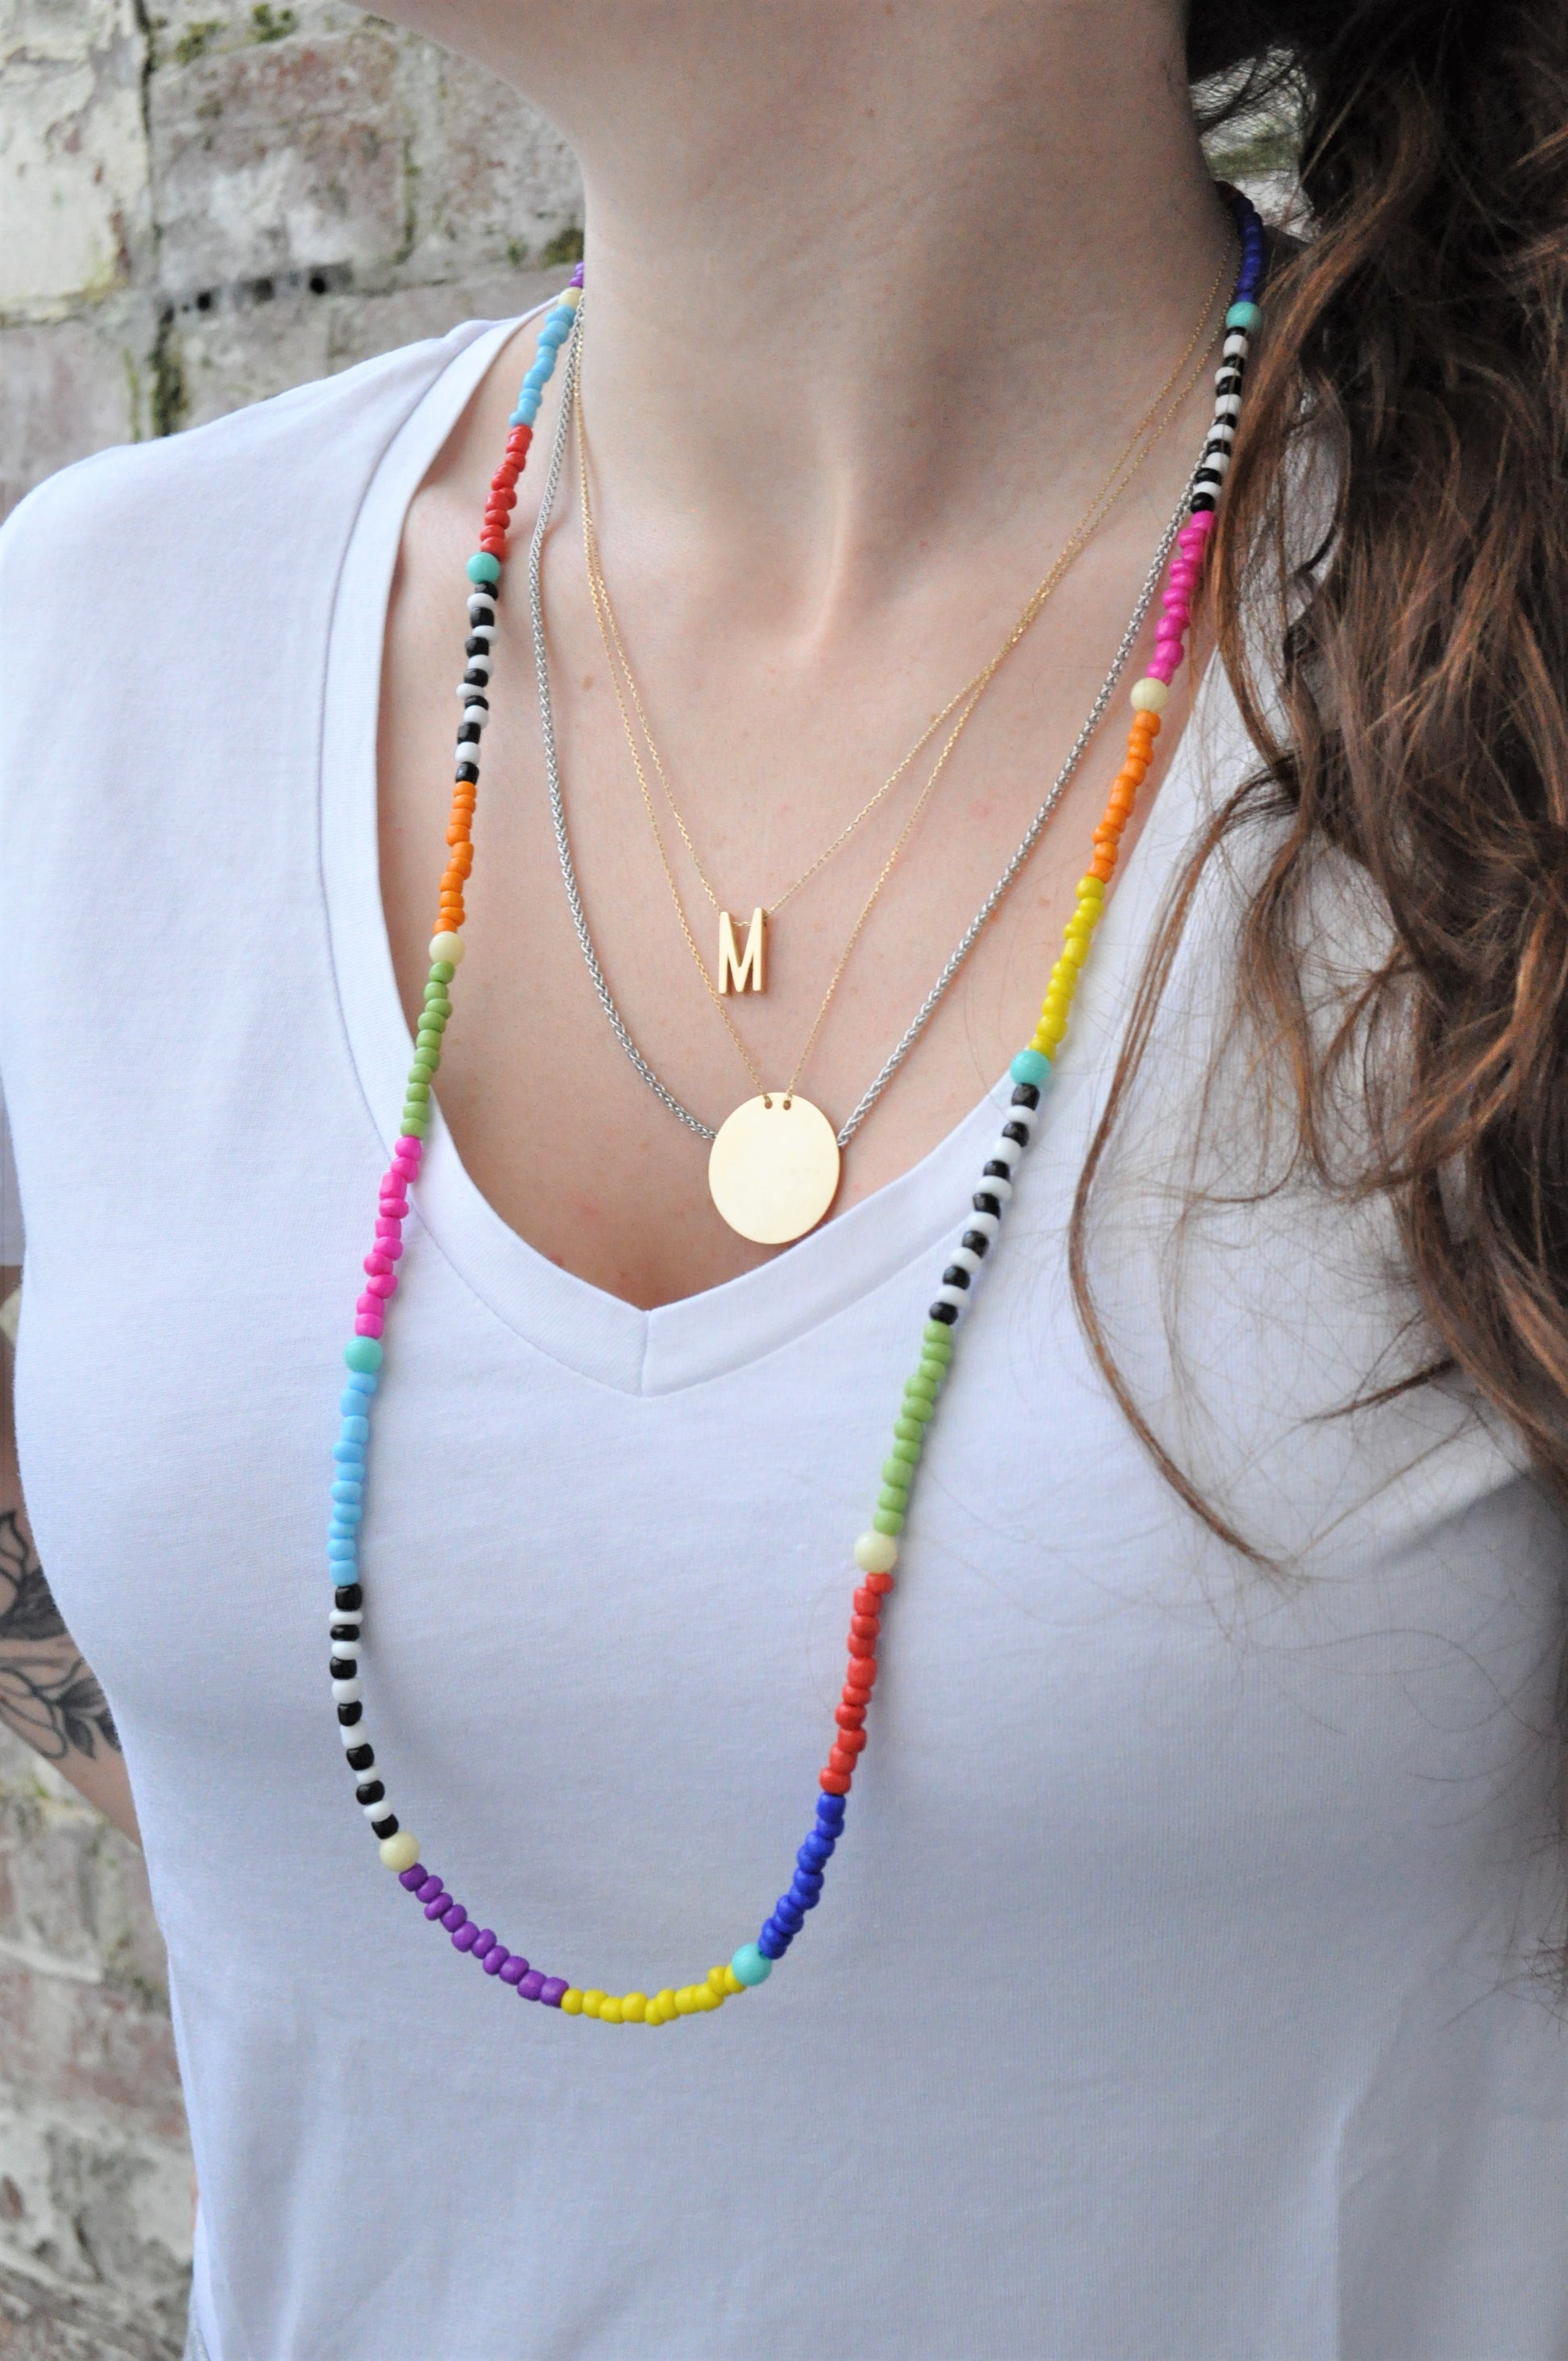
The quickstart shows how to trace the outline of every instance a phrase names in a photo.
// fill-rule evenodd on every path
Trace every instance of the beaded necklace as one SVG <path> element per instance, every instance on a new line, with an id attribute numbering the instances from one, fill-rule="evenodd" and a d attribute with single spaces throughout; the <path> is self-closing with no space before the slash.
<path id="1" fill-rule="evenodd" d="M 852 1548 L 861 1580 L 853 1592 L 847 1672 L 816 1807 L 791 1880 L 756 1935 L 698 1982 L 618 1997 L 544 1972 L 478 1924 L 419 1858 L 417 1839 L 399 1823 L 365 1728 L 358 1659 L 364 1623 L 359 1541 L 373 1401 L 380 1382 L 387 1304 L 396 1291 L 409 1188 L 417 1181 L 452 983 L 463 955 L 464 884 L 472 865 L 471 834 L 496 613 L 510 519 L 544 386 L 573 328 L 583 268 L 544 321 L 487 505 L 479 551 L 468 562 L 470 626 L 446 868 L 400 1135 L 382 1181 L 374 1239 L 348 1344 L 326 1554 L 334 1599 L 330 1626 L 332 1694 L 356 1793 L 386 1866 L 462 1953 L 526 2000 L 605 2023 L 657 2025 L 713 2009 L 769 1978 L 821 1896 L 827 1867 L 841 1837 L 878 1670 L 877 1644 L 924 1443 L 951 1364 L 956 1334 L 999 1230 L 1038 1119 L 1042 1097 L 1115 865 L 1121 837 L 1149 765 L 1173 679 L 1184 658 L 1192 607 L 1231 452 L 1250 338 L 1258 324 L 1266 249 L 1260 218 L 1240 192 L 1225 190 L 1242 239 L 1242 259 L 1217 380 L 1216 412 L 1169 568 L 1154 658 L 1134 690 L 1126 755 L 1093 837 L 1095 849 L 1030 1041 L 1011 1061 L 1012 1104 L 923 1325 L 917 1367 L 905 1382 L 870 1525 Z"/>

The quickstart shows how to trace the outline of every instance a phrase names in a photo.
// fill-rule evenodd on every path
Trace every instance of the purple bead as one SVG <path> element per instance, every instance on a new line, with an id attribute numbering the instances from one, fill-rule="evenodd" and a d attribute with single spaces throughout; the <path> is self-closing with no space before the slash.
<path id="1" fill-rule="evenodd" d="M 539 2001 L 546 1981 L 540 1971 L 531 1970 L 519 1980 L 517 1989 L 520 1996 L 531 2001 Z"/>
<path id="2" fill-rule="evenodd" d="M 413 1892 L 427 1880 L 428 1872 L 423 1864 L 417 1862 L 400 1874 L 399 1882 L 406 1891 Z"/>
<path id="3" fill-rule="evenodd" d="M 473 1947 L 475 1958 L 482 1960 L 491 1949 L 496 1947 L 498 1941 L 493 1929 L 477 1930 L 475 1943 Z"/>
<path id="4" fill-rule="evenodd" d="M 569 284 L 574 287 L 580 288 L 584 285 L 584 264 L 580 261 L 576 267 Z"/>
<path id="5" fill-rule="evenodd" d="M 423 1876 L 422 1884 L 416 1896 L 422 1904 L 427 1904 L 434 1900 L 438 1894 L 444 1891 L 444 1883 L 441 1878 L 427 1872 Z"/>
<path id="6" fill-rule="evenodd" d="M 547 2006 L 559 2007 L 562 1997 L 568 1987 L 567 1980 L 551 1977 L 544 1980 L 539 1996 L 542 2004 Z"/>
<path id="7" fill-rule="evenodd" d="M 505 1960 L 499 1971 L 502 1980 L 514 1986 L 519 1985 L 530 1971 L 528 1960 L 521 1955 L 511 1955 Z"/>
<path id="8" fill-rule="evenodd" d="M 506 1963 L 510 1956 L 504 1945 L 495 1942 L 484 1954 L 483 1962 L 485 1972 L 492 1976 L 498 1974 Z"/>
<path id="9" fill-rule="evenodd" d="M 462 1953 L 472 1950 L 477 1939 L 478 1931 L 470 1921 L 457 1927 L 451 1938 L 454 1948 Z"/>
<path id="10" fill-rule="evenodd" d="M 454 1933 L 466 1923 L 467 1916 L 465 1906 L 454 1901 L 442 1915 L 441 1923 Z"/>
<path id="11" fill-rule="evenodd" d="M 425 1906 L 425 1915 L 428 1920 L 438 1920 L 451 1905 L 451 1896 L 442 1889 Z"/>

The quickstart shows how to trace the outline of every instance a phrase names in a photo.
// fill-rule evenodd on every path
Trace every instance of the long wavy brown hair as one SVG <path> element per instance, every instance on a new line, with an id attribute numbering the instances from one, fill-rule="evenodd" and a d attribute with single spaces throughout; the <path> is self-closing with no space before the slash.
<path id="1" fill-rule="evenodd" d="M 1271 859 L 1241 921 L 1237 1012 L 1278 1050 L 1293 1103 L 1294 1166 L 1325 1186 L 1383 1197 L 1395 1213 L 1431 1346 L 1416 1378 L 1458 1370 L 1523 1436 L 1541 1476 L 1568 1499 L 1568 6 L 1563 0 L 1194 0 L 1188 47 L 1192 78 L 1227 77 L 1218 113 L 1295 109 L 1310 234 L 1277 268 L 1217 538 L 1212 588 L 1217 640 L 1259 757 L 1255 774 L 1218 812 L 1191 860 L 1144 980 L 1111 1098 L 1079 1188 L 1071 1259 L 1080 1312 L 1125 1412 L 1183 1499 L 1225 1541 L 1259 1554 L 1161 1444 L 1113 1362 L 1088 1285 L 1087 1226 L 1094 1191 L 1203 869 L 1236 830 L 1271 818 Z M 1314 870 L 1327 847 L 1356 863 L 1387 910 L 1390 946 L 1326 1042 L 1310 1019 L 1299 948 Z M 1335 456 L 1333 513 L 1315 549 L 1296 546 L 1284 487 L 1304 437 Z M 1349 1180 L 1328 1145 L 1352 1060 L 1370 1146 Z M 1363 1053 L 1379 1034 L 1399 1050 L 1379 1063 Z"/>

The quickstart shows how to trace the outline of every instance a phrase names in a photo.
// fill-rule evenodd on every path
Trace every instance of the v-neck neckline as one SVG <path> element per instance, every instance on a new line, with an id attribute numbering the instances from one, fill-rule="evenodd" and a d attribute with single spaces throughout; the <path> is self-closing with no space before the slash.
<path id="1" fill-rule="evenodd" d="M 416 1197 L 418 1226 L 490 1313 L 537 1350 L 589 1379 L 625 1393 L 658 1395 L 708 1382 L 784 1347 L 883 1286 L 958 1229 L 986 1139 L 1004 1116 L 1012 1085 L 1003 1076 L 923 1159 L 767 1262 L 708 1290 L 644 1311 L 555 1264 L 505 1223 L 472 1180 L 434 1102 Z M 323 700 L 319 790 L 322 873 L 341 1012 L 351 1056 L 373 1120 L 389 1154 L 412 1044 L 399 995 L 379 883 L 378 749 L 381 674 L 391 588 L 407 512 L 433 462 L 496 356 L 521 322 L 456 329 L 432 357 L 432 374 L 371 466 L 351 528 L 331 612 Z M 1212 682 L 1206 677 L 1146 824 L 1110 903 L 1075 1004 L 1074 1025 L 1053 1075 L 1047 1106 L 1098 1087 L 1164 884 L 1192 818 L 1194 725 Z M 1047 1119 L 1042 1152 L 1061 1122 Z"/>

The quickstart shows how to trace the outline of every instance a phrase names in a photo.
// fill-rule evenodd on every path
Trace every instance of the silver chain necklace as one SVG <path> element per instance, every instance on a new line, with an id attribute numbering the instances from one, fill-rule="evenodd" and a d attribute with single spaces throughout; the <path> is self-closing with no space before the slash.
<path id="1" fill-rule="evenodd" d="M 583 303 L 577 307 L 577 328 L 567 347 L 558 415 L 543 496 L 529 550 L 528 575 L 532 640 L 543 743 L 553 827 L 565 888 L 576 935 L 598 999 L 623 1050 L 642 1081 L 678 1120 L 699 1137 L 711 1143 L 717 1133 L 688 1110 L 654 1071 L 631 1035 L 607 983 L 587 918 L 567 828 L 554 725 L 542 588 L 542 555 L 562 473 L 579 359 Z M 909 1025 L 836 1136 L 839 1150 L 848 1144 L 920 1038 L 982 929 L 1025 864 L 1067 788 L 1110 702 L 1146 620 L 1175 540 L 1187 515 L 1191 488 L 1190 480 L 1159 543 L 1108 674 L 1060 770 L 1010 859 L 960 939 Z"/>

